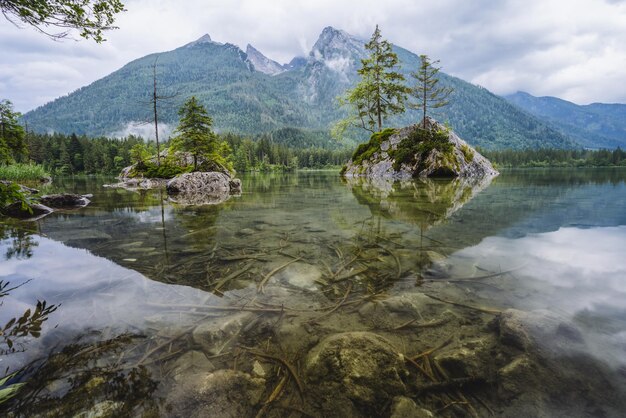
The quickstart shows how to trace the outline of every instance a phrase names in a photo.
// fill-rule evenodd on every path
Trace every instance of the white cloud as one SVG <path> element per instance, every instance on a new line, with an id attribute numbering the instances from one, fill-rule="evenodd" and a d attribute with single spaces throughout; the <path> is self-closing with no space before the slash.
<path id="1" fill-rule="evenodd" d="M 216 41 L 233 43 L 242 47 L 249 43 L 277 62 L 288 62 L 295 56 L 303 56 L 314 43 L 323 27 L 330 25 L 367 39 L 376 23 L 380 24 L 384 36 L 393 42 L 417 53 L 425 53 L 441 61 L 445 71 L 503 94 L 523 89 L 535 95 L 553 95 L 578 102 L 626 102 L 626 90 L 615 87 L 625 85 L 626 47 L 626 2 L 593 0 L 506 0 L 501 2 L 448 0 L 427 3 L 408 0 L 363 1 L 247 0 L 218 1 L 126 0 L 127 11 L 119 16 L 116 23 L 121 29 L 107 33 L 108 41 L 100 46 L 88 41 L 53 42 L 29 28 L 20 30 L 4 20 L 0 25 L 0 97 L 13 100 L 18 110 L 25 111 L 42 104 L 51 98 L 61 96 L 106 75 L 130 61 L 150 53 L 174 49 L 207 33 Z"/>
<path id="2" fill-rule="evenodd" d="M 123 129 L 110 133 L 110 137 L 126 137 L 130 135 L 138 136 L 148 140 L 155 140 L 155 131 L 153 123 L 149 123 L 134 121 L 127 124 Z M 173 133 L 174 128 L 170 125 L 165 123 L 159 123 L 158 128 L 160 140 L 167 140 Z"/>

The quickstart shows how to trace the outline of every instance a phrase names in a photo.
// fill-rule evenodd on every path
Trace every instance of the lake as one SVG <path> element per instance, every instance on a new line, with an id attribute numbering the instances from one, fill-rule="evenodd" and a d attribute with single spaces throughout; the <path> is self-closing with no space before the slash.
<path id="1" fill-rule="evenodd" d="M 170 202 L 163 190 L 133 191 L 102 186 L 115 179 L 90 177 L 58 178 L 45 190 L 93 194 L 89 207 L 55 213 L 35 222 L 0 221 L 1 325 L 26 314 L 18 332 L 2 334 L 1 377 L 18 371 L 5 383 L 19 389 L 11 400 L 0 405 L 11 416 L 430 416 L 428 411 L 437 416 L 623 416 L 626 375 L 626 170 L 618 169 L 505 170 L 498 178 L 477 181 L 445 180 L 385 181 L 343 180 L 335 172 L 241 175 L 243 194 L 214 206 L 185 206 Z"/>

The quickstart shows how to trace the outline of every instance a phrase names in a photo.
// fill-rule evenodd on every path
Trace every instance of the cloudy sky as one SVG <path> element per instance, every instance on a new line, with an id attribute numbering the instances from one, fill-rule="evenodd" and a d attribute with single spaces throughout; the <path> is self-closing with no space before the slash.
<path id="1" fill-rule="evenodd" d="M 444 71 L 488 88 L 499 95 L 522 90 L 537 95 L 557 96 L 581 104 L 596 102 L 626 102 L 626 0 L 353 0 L 349 1 L 337 0 L 124 0 L 127 10 L 116 19 L 119 29 L 107 34 L 108 41 L 100 45 L 90 41 L 53 41 L 29 28 L 18 29 L 0 15 L 0 99 L 6 98 L 13 101 L 17 110 L 25 112 L 109 74 L 129 61 L 149 53 L 174 49 L 208 32 L 215 41 L 235 43 L 244 49 L 249 42 L 269 57 L 282 63 L 290 61 L 293 56 L 306 54 L 324 27 L 330 25 L 364 38 L 368 38 L 377 22 L 384 36 L 395 44 L 440 60 Z"/>

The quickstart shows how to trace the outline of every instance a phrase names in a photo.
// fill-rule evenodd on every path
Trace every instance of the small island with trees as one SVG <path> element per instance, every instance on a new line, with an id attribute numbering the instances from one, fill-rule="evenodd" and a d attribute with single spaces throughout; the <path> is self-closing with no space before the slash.
<path id="1" fill-rule="evenodd" d="M 377 26 L 370 40 L 365 46 L 370 55 L 362 61 L 362 67 L 358 72 L 361 77 L 360 82 L 340 99 L 341 104 L 350 108 L 351 114 L 335 126 L 335 135 L 340 135 L 346 130 L 352 128 L 362 129 L 372 133 L 369 142 L 359 145 L 341 172 L 344 176 L 386 177 L 399 178 L 424 177 L 458 177 L 493 176 L 498 174 L 489 161 L 447 127 L 428 116 L 429 111 L 446 105 L 453 88 L 439 86 L 437 61 L 433 62 L 425 55 L 420 55 L 421 65 L 412 75 L 416 84 L 411 87 L 404 84 L 406 78 L 397 71 L 398 57 L 392 50 L 392 45 L 382 38 L 380 30 Z M 400 129 L 384 128 L 382 123 L 390 116 L 403 113 L 407 106 L 421 110 L 422 118 L 420 123 Z M 409 102 L 409 95 L 416 102 Z"/>

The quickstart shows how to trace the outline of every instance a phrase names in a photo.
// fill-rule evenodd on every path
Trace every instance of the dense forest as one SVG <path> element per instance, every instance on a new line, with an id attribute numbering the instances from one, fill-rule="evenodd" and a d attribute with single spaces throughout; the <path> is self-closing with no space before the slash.
<path id="1" fill-rule="evenodd" d="M 595 167 L 626 166 L 626 151 L 619 148 L 613 150 L 584 150 L 540 149 L 514 150 L 502 150 L 498 151 L 480 150 L 482 154 L 500 167 Z"/>
<path id="2" fill-rule="evenodd" d="M 131 152 L 134 145 L 144 143 L 143 139 L 133 135 L 119 139 L 102 137 L 92 138 L 85 136 L 54 134 L 38 134 L 30 132 L 26 134 L 27 151 L 18 161 L 23 162 L 31 162 L 42 165 L 50 172 L 56 174 L 118 174 L 120 170 L 132 163 Z M 307 168 L 319 169 L 339 166 L 347 161 L 352 153 L 349 149 L 335 149 L 307 146 L 306 138 L 302 138 L 304 147 L 293 147 L 280 142 L 282 138 L 275 139 L 269 133 L 255 138 L 251 138 L 233 134 L 226 134 L 221 136 L 227 142 L 232 151 L 231 160 L 237 172 L 256 171 L 289 170 Z M 151 141 L 146 145 L 156 155 L 155 143 Z"/>
<path id="3" fill-rule="evenodd" d="M 605 148 L 613 149 L 626 146 L 626 104 L 616 104 L 594 103 L 586 105 L 580 105 L 555 97 L 535 97 L 523 91 L 505 97 L 508 101 L 531 114 L 549 122 L 553 126 L 557 128 L 564 134 L 572 138 L 585 147 L 594 149 Z"/>
<path id="4" fill-rule="evenodd" d="M 123 168 L 131 164 L 131 150 L 134 145 L 143 142 L 142 138 L 134 136 L 116 139 L 103 137 L 89 138 L 85 136 L 54 134 L 38 134 L 30 132 L 25 136 L 28 152 L 21 158 L 21 162 L 31 162 L 43 165 L 49 172 L 57 174 L 117 174 Z M 231 159 L 237 172 L 256 171 L 290 170 L 307 168 L 314 169 L 338 167 L 347 162 L 352 154 L 352 149 L 311 147 L 303 138 L 302 147 L 297 142 L 291 146 L 281 143 L 282 139 L 266 134 L 253 138 L 229 133 L 221 136 L 228 143 L 232 151 Z M 613 150 L 570 150 L 548 149 L 508 150 L 495 151 L 481 150 L 479 151 L 500 167 L 553 167 L 626 166 L 626 151 L 619 149 Z M 150 141 L 147 147 L 156 153 L 155 143 Z"/>

